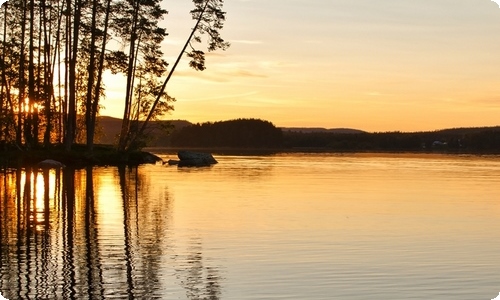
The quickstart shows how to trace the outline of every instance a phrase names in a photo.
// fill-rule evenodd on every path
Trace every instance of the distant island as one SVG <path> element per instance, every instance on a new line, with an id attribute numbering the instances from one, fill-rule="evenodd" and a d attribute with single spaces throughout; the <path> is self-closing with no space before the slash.
<path id="1" fill-rule="evenodd" d="M 402 151 L 423 152 L 474 153 L 500 153 L 500 126 L 491 127 L 455 128 L 432 131 L 412 132 L 376 132 L 372 133 L 357 129 L 343 128 L 335 128 L 277 127 L 268 121 L 257 119 L 236 119 L 225 121 L 200 123 L 194 124 L 186 120 L 156 121 L 152 122 L 149 129 L 151 137 L 146 146 L 150 147 L 199 148 L 213 149 L 219 148 L 260 149 L 272 149 L 276 151 L 325 151 L 338 152 L 377 151 L 398 152 Z M 116 141 L 120 128 L 121 120 L 109 117 L 100 117 L 99 122 L 101 130 L 97 142 L 103 144 L 112 144 Z"/>

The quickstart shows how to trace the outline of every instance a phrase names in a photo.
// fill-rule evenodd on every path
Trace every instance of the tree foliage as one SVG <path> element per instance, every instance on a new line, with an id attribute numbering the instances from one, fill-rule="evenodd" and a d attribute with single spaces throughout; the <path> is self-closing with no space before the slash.
<path id="1" fill-rule="evenodd" d="M 199 71 L 205 68 L 204 51 L 192 47 L 188 52 L 184 46 L 172 69 L 163 57 L 162 43 L 168 34 L 159 22 L 168 14 L 159 0 L 10 0 L 1 6 L 0 17 L 0 140 L 22 149 L 63 143 L 69 151 L 76 142 L 86 144 L 88 150 L 92 152 L 95 136 L 97 117 L 106 94 L 106 87 L 103 74 L 108 70 L 115 74 L 122 74 L 125 78 L 122 92 L 124 107 L 122 128 L 118 145 L 119 150 L 126 150 L 139 146 L 147 133 L 142 126 L 173 109 L 172 102 L 176 100 L 165 92 L 165 87 L 181 57 L 186 54 L 192 59 L 191 66 Z M 187 45 L 201 41 L 204 34 L 208 37 L 206 42 L 208 51 L 224 49 L 229 45 L 218 35 L 225 17 L 220 0 L 193 0 L 194 8 L 191 13 L 197 22 L 192 33 L 187 39 Z"/>
<path id="2" fill-rule="evenodd" d="M 163 94 L 167 84 L 184 54 L 191 58 L 190 66 L 195 69 L 201 71 L 205 69 L 205 53 L 195 48 L 192 43 L 202 43 L 202 35 L 208 35 L 208 51 L 214 51 L 218 49 L 226 50 L 230 43 L 224 41 L 220 36 L 219 31 L 223 26 L 225 19 L 225 12 L 222 12 L 223 0 L 193 0 L 195 7 L 191 12 L 192 16 L 196 23 L 192 29 L 191 33 L 164 81 L 156 98 L 152 104 L 149 112 L 142 125 L 136 133 L 131 136 L 129 145 L 128 147 L 126 141 L 120 141 L 120 148 L 127 148 L 131 145 L 135 145 L 138 138 L 142 137 L 144 132 L 147 127 L 149 121 L 155 116 L 155 112 L 159 103 L 161 102 Z M 192 51 L 187 51 L 189 46 Z"/>

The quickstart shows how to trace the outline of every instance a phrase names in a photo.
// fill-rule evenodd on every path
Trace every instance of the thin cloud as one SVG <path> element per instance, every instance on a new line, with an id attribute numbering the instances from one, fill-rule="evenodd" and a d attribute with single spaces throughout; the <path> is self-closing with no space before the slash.
<path id="1" fill-rule="evenodd" d="M 209 72 L 208 71 L 200 72 L 191 71 L 185 70 L 187 71 L 177 71 L 174 76 L 181 77 L 209 81 L 219 83 L 229 82 L 237 78 L 267 78 L 268 76 L 266 75 L 248 71 L 246 70 L 236 70 L 228 72 L 219 72 L 215 71 Z"/>
<path id="2" fill-rule="evenodd" d="M 263 78 L 267 78 L 268 76 L 266 75 L 253 72 L 251 72 L 247 70 L 236 70 L 236 71 L 229 74 L 227 74 L 232 76 L 234 75 L 240 77 L 246 77 Z"/>
<path id="3" fill-rule="evenodd" d="M 232 40 L 229 42 L 233 43 L 246 44 L 254 45 L 252 44 L 262 44 L 263 42 L 259 40 Z"/>
<path id="4" fill-rule="evenodd" d="M 491 97 L 478 99 L 475 103 L 489 107 L 493 107 L 496 108 L 500 107 L 500 96 L 496 96 L 498 97 Z"/>
<path id="5" fill-rule="evenodd" d="M 208 97 L 198 98 L 190 100 L 192 101 L 208 101 L 212 100 L 229 99 L 243 98 L 251 96 L 258 94 L 258 92 L 256 91 L 250 91 L 250 92 L 235 94 L 227 94 L 218 96 Z"/>
<path id="6" fill-rule="evenodd" d="M 227 56 L 227 54 L 223 52 L 205 52 L 205 56 L 208 57 L 221 57 L 223 58 Z"/>

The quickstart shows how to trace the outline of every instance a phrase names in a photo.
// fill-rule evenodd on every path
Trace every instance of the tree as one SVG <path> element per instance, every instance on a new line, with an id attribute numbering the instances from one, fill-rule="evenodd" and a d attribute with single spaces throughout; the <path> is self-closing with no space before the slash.
<path id="1" fill-rule="evenodd" d="M 26 6 L 27 8 L 26 0 L 21 0 L 20 7 L 21 5 L 21 11 L 23 11 L 21 22 L 21 28 L 20 49 L 19 72 L 19 89 L 18 93 L 19 97 L 18 102 L 18 124 L 17 136 L 16 140 L 18 144 L 22 144 L 22 128 L 23 114 L 25 99 L 25 64 L 25 48 L 24 46 L 25 42 L 26 22 L 27 18 L 26 13 Z"/>
<path id="2" fill-rule="evenodd" d="M 76 103 L 76 75 L 77 69 L 76 69 L 78 53 L 80 26 L 82 5 L 82 0 L 75 0 L 74 8 L 73 27 L 72 45 L 67 46 L 70 50 L 68 58 L 69 60 L 68 76 L 69 90 L 69 94 L 67 108 L 65 142 L 65 147 L 67 151 L 71 150 L 72 145 L 74 142 L 76 131 L 77 114 Z M 68 29 L 67 34 L 70 34 Z"/>
<path id="3" fill-rule="evenodd" d="M 198 50 L 193 46 L 193 43 L 202 43 L 202 34 L 207 36 L 208 51 L 214 51 L 218 49 L 225 50 L 231 45 L 222 39 L 219 32 L 223 27 L 225 19 L 225 13 L 222 9 L 223 4 L 223 0 L 192 0 L 196 7 L 191 12 L 193 18 L 196 22 L 183 48 L 179 54 L 175 62 L 157 95 L 155 100 L 152 104 L 147 116 L 139 130 L 130 138 L 131 142 L 127 145 L 121 145 L 121 149 L 129 148 L 135 145 L 135 141 L 143 135 L 148 123 L 156 114 L 157 107 L 163 98 L 166 86 L 184 54 L 191 58 L 189 65 L 196 70 L 202 71 L 205 70 L 205 52 Z M 187 52 L 189 46 L 191 50 Z"/>
<path id="4" fill-rule="evenodd" d="M 102 33 L 102 37 L 100 53 L 98 53 L 99 59 L 97 63 L 96 82 L 94 86 L 94 76 L 89 77 L 88 84 L 86 112 L 86 118 L 87 148 L 89 152 L 93 151 L 96 123 L 96 119 L 99 106 L 99 99 L 101 95 L 102 77 L 104 69 L 104 60 L 108 34 L 109 20 L 111 9 L 111 0 L 107 0 L 105 9 L 104 26 Z M 98 5 L 99 1 L 94 0 L 94 5 Z M 91 63 L 91 71 L 94 67 L 94 63 Z M 93 95 L 91 90 L 90 90 L 93 86 L 94 88 Z M 93 27 L 94 31 L 97 30 Z M 91 47 L 93 44 L 91 41 Z"/>
<path id="5" fill-rule="evenodd" d="M 75 142 L 86 143 L 88 152 L 92 152 L 97 118 L 105 92 L 103 73 L 108 69 L 115 73 L 123 73 L 125 77 L 123 122 L 118 149 L 125 150 L 136 148 L 143 145 L 147 123 L 173 109 L 172 104 L 175 100 L 165 92 L 165 86 L 184 54 L 191 58 L 190 66 L 198 70 L 204 70 L 204 52 L 194 48 L 193 43 L 202 41 L 202 35 L 208 36 L 208 52 L 229 46 L 220 37 L 218 33 L 224 19 L 221 0 L 194 0 L 195 8 L 191 12 L 196 24 L 177 60 L 170 70 L 161 50 L 161 43 L 167 35 L 166 29 L 159 27 L 159 21 L 168 13 L 161 6 L 161 0 L 11 0 L 1 9 L 0 53 L 0 139 L 15 142 L 21 150 L 39 146 L 41 140 L 46 147 L 54 143 L 62 143 L 69 152 Z"/>
<path id="6" fill-rule="evenodd" d="M 8 100 L 7 99 L 10 95 L 7 84 L 8 84 L 6 80 L 7 66 L 6 60 L 7 44 L 6 38 L 7 34 L 7 25 L 8 9 L 8 5 L 9 4 L 5 3 L 3 13 L 3 31 L 1 45 L 2 55 L 1 53 L 0 60 L 1 75 L 0 96 L 0 140 L 4 140 L 4 136 L 8 138 L 8 115 L 9 115 L 7 107 Z"/>
<path id="7" fill-rule="evenodd" d="M 37 113 L 34 111 L 35 105 L 35 61 L 34 57 L 35 45 L 36 41 L 34 36 L 35 24 L 35 7 L 34 0 L 30 0 L 29 7 L 29 39 L 28 78 L 28 99 L 27 103 L 28 107 L 25 110 L 26 115 L 26 119 L 24 127 L 24 133 L 26 141 L 26 145 L 29 147 L 35 146 L 37 143 L 37 138 L 34 134 L 33 130 L 34 122 L 34 113 Z"/>
<path id="8" fill-rule="evenodd" d="M 154 85 L 154 81 L 153 77 L 160 77 L 166 72 L 168 63 L 162 58 L 163 54 L 160 49 L 160 44 L 167 35 L 165 29 L 159 27 L 158 23 L 168 11 L 161 8 L 159 0 L 132 0 L 128 1 L 121 1 L 118 3 L 124 13 L 114 20 L 114 26 L 115 32 L 121 37 L 124 44 L 128 44 L 128 53 L 115 53 L 114 57 L 119 60 L 118 65 L 126 66 L 122 71 L 126 76 L 126 82 L 123 117 L 119 143 L 118 148 L 124 151 L 130 139 L 131 133 L 135 131 L 134 126 L 137 124 L 139 115 L 135 113 L 135 121 L 134 118 L 134 106 L 139 107 L 141 106 L 143 91 L 143 80 L 150 77 L 149 84 Z M 150 92 L 154 92 L 154 86 L 151 87 Z"/>

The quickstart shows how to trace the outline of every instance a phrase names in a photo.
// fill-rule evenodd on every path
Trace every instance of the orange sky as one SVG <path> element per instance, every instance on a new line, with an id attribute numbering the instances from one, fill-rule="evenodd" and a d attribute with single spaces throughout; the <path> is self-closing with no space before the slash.
<path id="1" fill-rule="evenodd" d="M 207 70 L 199 72 L 187 68 L 187 59 L 181 64 L 167 87 L 169 94 L 177 99 L 174 110 L 167 119 L 186 119 L 192 122 L 214 121 L 241 118 L 259 118 L 271 121 L 278 126 L 347 127 L 373 131 L 408 131 L 431 130 L 451 127 L 500 125 L 500 7 L 490 0 L 297 0 L 226 0 L 227 21 L 221 35 L 233 45 L 226 51 L 219 51 L 207 57 Z M 163 23 L 169 32 L 164 49 L 167 58 L 172 64 L 193 24 L 188 13 L 193 4 L 186 0 L 184 4 L 164 3 L 169 13 Z M 103 114 L 122 117 L 121 95 L 123 88 L 109 85 Z"/>

